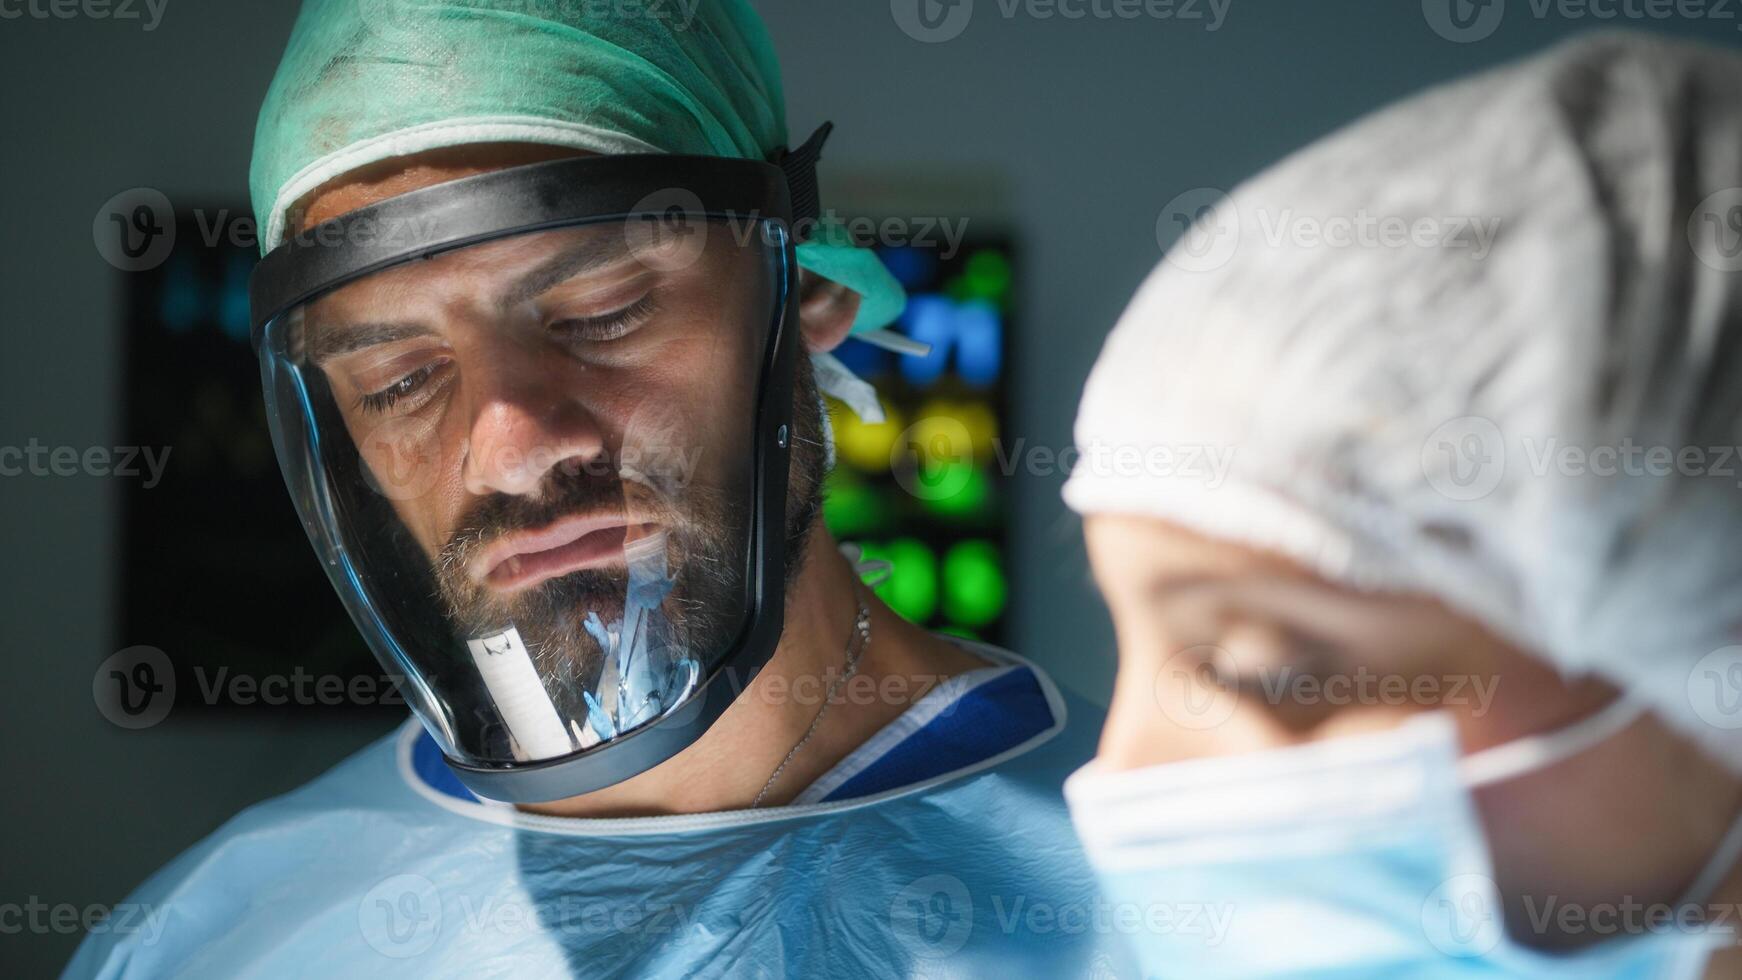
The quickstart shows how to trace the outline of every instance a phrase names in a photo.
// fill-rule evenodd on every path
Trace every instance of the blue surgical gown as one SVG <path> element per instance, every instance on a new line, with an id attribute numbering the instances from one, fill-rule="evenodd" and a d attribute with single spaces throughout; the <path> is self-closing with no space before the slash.
<path id="1" fill-rule="evenodd" d="M 245 811 L 152 877 L 128 900 L 160 913 L 162 930 L 88 935 L 65 977 L 717 977 L 1111 977 L 1136 975 L 1112 916 L 1076 843 L 1061 796 L 1062 779 L 1093 754 L 1101 713 L 1035 671 L 1051 722 L 1018 744 L 950 771 L 886 788 L 868 775 L 919 771 L 940 745 L 914 736 L 974 720 L 975 704 L 920 703 L 886 732 L 871 762 L 816 802 L 763 810 L 614 820 L 536 817 L 444 789 L 418 773 L 422 730 L 415 723 L 372 745 L 302 789 Z M 993 661 L 1028 666 L 1007 653 L 979 649 Z M 980 690 L 1013 689 L 1009 673 Z M 855 783 L 868 794 L 841 798 Z"/>

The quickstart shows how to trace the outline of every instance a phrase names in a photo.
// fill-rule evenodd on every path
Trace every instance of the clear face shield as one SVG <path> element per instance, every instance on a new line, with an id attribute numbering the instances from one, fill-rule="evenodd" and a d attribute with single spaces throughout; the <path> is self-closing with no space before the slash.
<path id="1" fill-rule="evenodd" d="M 797 325 L 788 177 L 770 163 L 676 157 L 603 157 L 535 164 L 414 191 L 306 231 L 264 259 L 255 280 L 256 338 L 276 452 L 311 541 L 357 625 L 468 787 L 484 797 L 523 803 L 579 795 L 643 772 L 695 741 L 766 661 L 780 635 L 787 477 Z"/>

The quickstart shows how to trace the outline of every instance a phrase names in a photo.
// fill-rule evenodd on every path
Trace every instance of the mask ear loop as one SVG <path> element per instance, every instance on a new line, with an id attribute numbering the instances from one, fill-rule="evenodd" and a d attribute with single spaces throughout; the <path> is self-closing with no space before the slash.
<path id="1" fill-rule="evenodd" d="M 876 589 L 889 579 L 893 570 L 892 562 L 882 559 L 867 559 L 863 557 L 863 549 L 855 543 L 845 542 L 839 545 L 840 553 L 846 558 L 861 581 L 867 588 Z"/>
<path id="2" fill-rule="evenodd" d="M 1648 711 L 1648 706 L 1623 696 L 1593 715 L 1555 731 L 1521 738 L 1465 756 L 1458 762 L 1458 771 L 1465 784 L 1473 788 L 1493 784 L 1548 767 L 1577 755 L 1613 737 L 1634 723 Z"/>
<path id="3" fill-rule="evenodd" d="M 1742 813 L 1739 813 L 1724 836 L 1719 842 L 1694 882 L 1685 892 L 1679 907 L 1697 906 L 1703 908 L 1709 901 L 1713 894 L 1731 872 L 1738 859 L 1742 857 Z"/>
<path id="4" fill-rule="evenodd" d="M 1594 715 L 1554 732 L 1525 737 L 1466 756 L 1459 763 L 1459 775 L 1472 788 L 1496 783 L 1551 766 L 1581 753 L 1620 733 L 1649 711 L 1648 706 L 1623 696 Z M 1678 907 L 1704 906 L 1742 856 L 1742 813 L 1739 813 L 1679 902 Z"/>

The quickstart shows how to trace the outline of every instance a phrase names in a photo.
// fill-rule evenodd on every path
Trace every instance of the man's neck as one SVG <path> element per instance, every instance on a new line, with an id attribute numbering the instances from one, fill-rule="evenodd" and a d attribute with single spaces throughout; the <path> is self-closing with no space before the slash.
<path id="1" fill-rule="evenodd" d="M 786 803 L 941 681 L 984 664 L 959 647 L 902 620 L 865 589 L 827 531 L 817 525 L 806 538 L 806 564 L 787 595 L 783 634 L 768 664 L 701 739 L 660 766 L 606 789 L 549 803 L 520 806 L 527 812 L 564 817 L 623 817 L 710 812 L 750 807 L 767 786 L 764 806 Z M 864 647 L 854 678 L 838 688 L 821 721 L 772 786 L 768 781 L 824 708 L 831 682 L 841 678 L 861 599 L 871 612 L 871 641 Z"/>

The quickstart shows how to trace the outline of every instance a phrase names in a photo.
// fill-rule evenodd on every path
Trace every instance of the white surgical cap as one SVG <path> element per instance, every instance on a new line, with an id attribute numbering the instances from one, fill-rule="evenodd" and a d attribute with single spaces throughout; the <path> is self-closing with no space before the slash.
<path id="1" fill-rule="evenodd" d="M 1742 577 L 1742 195 L 1742 57 L 1637 35 L 1600 35 L 1402 103 L 1310 147 L 1218 201 L 1206 193 L 1178 200 L 1199 219 L 1144 285 L 1108 340 L 1085 390 L 1075 433 L 1081 456 L 1064 493 L 1073 510 L 1152 515 L 1205 534 L 1284 554 L 1349 587 L 1435 595 L 1570 674 L 1607 677 L 1737 770 L 1742 764 Z"/>

